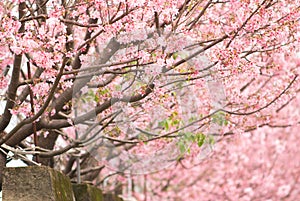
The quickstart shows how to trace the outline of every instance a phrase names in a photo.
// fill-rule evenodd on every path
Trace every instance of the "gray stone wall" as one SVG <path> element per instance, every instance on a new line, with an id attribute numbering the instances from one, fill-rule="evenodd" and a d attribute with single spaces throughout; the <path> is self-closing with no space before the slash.
<path id="1" fill-rule="evenodd" d="M 86 184 L 71 184 L 70 179 L 63 174 L 48 167 L 41 166 L 41 167 L 32 166 L 29 167 L 5 168 L 3 176 L 3 190 L 2 188 L 3 201 L 122 201 L 122 199 L 115 195 L 107 195 L 103 194 L 101 190 L 93 186 Z"/>

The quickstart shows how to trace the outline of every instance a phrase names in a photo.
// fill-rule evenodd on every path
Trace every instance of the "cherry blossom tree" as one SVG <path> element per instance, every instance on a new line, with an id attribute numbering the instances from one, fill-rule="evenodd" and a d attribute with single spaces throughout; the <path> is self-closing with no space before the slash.
<path id="1" fill-rule="evenodd" d="M 134 199 L 143 200 L 296 200 L 299 193 L 298 177 L 297 138 L 299 123 L 299 84 L 298 73 L 300 65 L 299 49 L 300 35 L 299 23 L 300 9 L 298 0 L 151 0 L 132 1 L 128 0 L 5 0 L 0 2 L 1 34 L 0 40 L 1 108 L 0 126 L 1 138 L 0 176 L 7 161 L 8 152 L 23 160 L 29 165 L 46 165 L 61 170 L 72 179 L 87 181 L 106 190 L 114 190 Z"/>

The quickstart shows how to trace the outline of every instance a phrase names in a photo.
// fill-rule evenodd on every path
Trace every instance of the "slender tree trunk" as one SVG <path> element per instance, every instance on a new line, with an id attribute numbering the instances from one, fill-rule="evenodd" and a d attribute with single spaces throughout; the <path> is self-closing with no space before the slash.
<path id="1" fill-rule="evenodd" d="M 2 152 L 0 150 L 0 192 L 2 189 L 2 183 L 3 171 L 6 166 L 6 155 Z M 4 136 L 5 134 L 4 132 L 0 134 L 0 137 Z"/>

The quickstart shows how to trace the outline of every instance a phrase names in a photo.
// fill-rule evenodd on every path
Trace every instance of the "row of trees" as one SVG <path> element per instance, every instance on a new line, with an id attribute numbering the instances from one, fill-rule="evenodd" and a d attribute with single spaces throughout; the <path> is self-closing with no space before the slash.
<path id="1" fill-rule="evenodd" d="M 252 200 L 284 198 L 293 200 L 297 198 L 298 171 L 290 170 L 284 175 L 281 169 L 300 166 L 297 162 L 291 162 L 289 157 L 297 155 L 297 133 L 299 121 L 298 102 L 299 83 L 298 74 L 300 62 L 299 55 L 299 23 L 300 11 L 299 2 L 294 0 L 178 0 L 155 0 L 149 1 L 113 0 L 5 0 L 0 2 L 1 28 L 0 32 L 1 114 L 0 123 L 1 143 L 0 176 L 7 161 L 9 151 L 29 165 L 43 164 L 61 170 L 73 180 L 90 182 L 107 190 L 113 190 L 124 195 L 140 200 L 200 200 L 226 199 L 231 200 Z M 282 156 L 283 150 L 289 150 L 289 154 Z M 265 180 L 264 189 L 258 190 Z M 278 185 L 270 185 L 276 181 Z"/>

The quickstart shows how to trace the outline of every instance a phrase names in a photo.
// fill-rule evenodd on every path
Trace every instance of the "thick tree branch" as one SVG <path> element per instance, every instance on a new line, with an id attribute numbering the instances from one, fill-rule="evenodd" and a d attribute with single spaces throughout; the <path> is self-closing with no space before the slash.
<path id="1" fill-rule="evenodd" d="M 8 88 L 7 95 L 7 100 L 5 108 L 3 113 L 0 119 L 0 132 L 4 131 L 4 130 L 7 126 L 9 123 L 12 116 L 11 111 L 10 111 L 14 106 L 15 105 L 16 93 L 18 87 L 19 81 L 20 69 L 21 71 L 22 54 L 18 55 L 15 55 L 14 58 L 13 70 L 11 80 Z M 19 19 L 21 19 L 25 14 L 26 3 L 24 2 L 19 4 Z M 25 31 L 24 27 L 25 25 L 26 24 L 22 23 L 20 28 L 19 29 L 19 33 L 21 33 Z"/>

